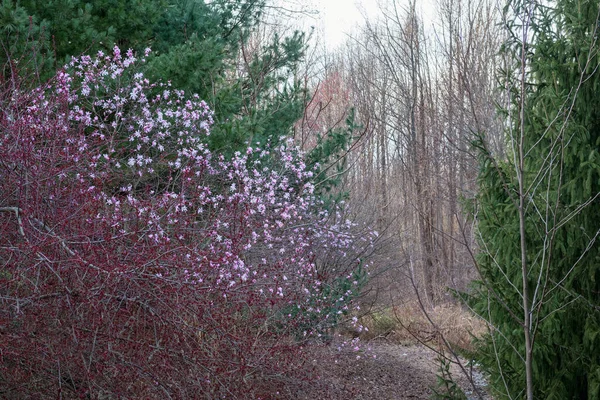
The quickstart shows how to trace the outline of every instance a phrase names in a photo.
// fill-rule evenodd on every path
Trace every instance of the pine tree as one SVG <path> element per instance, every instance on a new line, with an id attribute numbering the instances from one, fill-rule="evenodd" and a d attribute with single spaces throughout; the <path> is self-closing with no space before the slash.
<path id="1" fill-rule="evenodd" d="M 512 103 L 505 111 L 509 152 L 506 159 L 497 159 L 487 150 L 483 140 L 478 143 L 481 165 L 475 211 L 480 237 L 478 263 L 482 278 L 469 296 L 470 306 L 491 324 L 490 334 L 478 342 L 477 357 L 490 375 L 493 387 L 501 398 L 600 399 L 600 247 L 597 241 L 600 229 L 600 138 L 599 5 L 597 0 L 558 0 L 538 3 L 516 0 L 506 6 L 510 34 L 503 50 L 511 61 L 502 75 Z M 532 353 L 527 357 L 528 346 Z"/>

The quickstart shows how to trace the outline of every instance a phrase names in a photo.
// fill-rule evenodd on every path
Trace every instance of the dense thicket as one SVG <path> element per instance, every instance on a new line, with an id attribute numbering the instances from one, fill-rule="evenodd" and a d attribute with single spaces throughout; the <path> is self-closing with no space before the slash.
<path id="1" fill-rule="evenodd" d="M 518 398 L 529 397 L 551 399 L 594 399 L 600 396 L 600 252 L 597 240 L 600 229 L 600 122 L 598 17 L 600 10 L 598 1 L 559 0 L 548 3 L 511 1 L 506 9 L 506 19 L 511 32 L 504 46 L 508 61 L 502 77 L 512 103 L 504 112 L 506 117 L 507 158 L 494 157 L 480 141 L 481 165 L 475 217 L 478 224 L 480 251 L 478 262 L 482 279 L 470 303 L 492 326 L 491 333 L 480 343 L 479 354 L 481 361 L 490 374 L 494 388 L 501 398 Z M 531 365 L 529 384 L 527 380 L 527 362 Z"/>
<path id="2" fill-rule="evenodd" d="M 274 146 L 251 146 L 229 158 L 210 150 L 203 141 L 211 132 L 214 117 L 206 102 L 163 83 L 154 83 L 132 69 L 137 61 L 132 52 L 122 55 L 116 46 L 111 54 L 96 58 L 82 56 L 44 85 L 31 90 L 12 81 L 0 95 L 0 369 L 0 397 L 11 398 L 250 398 L 290 397 L 293 386 L 309 376 L 310 368 L 304 365 L 303 344 L 320 337 L 351 309 L 351 299 L 357 294 L 364 279 L 362 258 L 370 251 L 370 234 L 354 235 L 352 223 L 324 210 L 311 182 L 312 174 L 291 143 Z"/>

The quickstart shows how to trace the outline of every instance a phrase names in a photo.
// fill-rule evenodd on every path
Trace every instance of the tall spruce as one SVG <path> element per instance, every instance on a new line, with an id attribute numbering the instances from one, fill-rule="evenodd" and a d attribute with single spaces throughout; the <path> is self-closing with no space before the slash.
<path id="1" fill-rule="evenodd" d="M 509 61 L 501 76 L 511 104 L 503 111 L 506 118 L 508 153 L 505 159 L 499 159 L 488 151 L 484 140 L 477 142 L 480 152 L 479 191 L 474 208 L 479 234 L 480 251 L 477 260 L 482 279 L 475 284 L 468 301 L 475 311 L 491 324 L 490 334 L 479 341 L 476 356 L 490 375 L 492 385 L 499 398 L 574 399 L 600 399 L 600 247 L 598 240 L 600 229 L 600 53 L 599 0 L 559 0 L 539 2 L 515 0 L 509 2 L 505 10 L 509 34 L 503 50 Z"/>

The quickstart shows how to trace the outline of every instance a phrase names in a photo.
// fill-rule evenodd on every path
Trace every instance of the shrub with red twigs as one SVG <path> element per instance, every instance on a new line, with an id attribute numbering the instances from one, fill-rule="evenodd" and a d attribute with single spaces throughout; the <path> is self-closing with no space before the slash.
<path id="1" fill-rule="evenodd" d="M 369 247 L 370 235 L 357 239 L 349 222 L 339 222 L 321 208 L 300 154 L 290 145 L 248 149 L 230 159 L 211 153 L 202 142 L 213 124 L 211 111 L 205 102 L 163 84 L 150 83 L 142 74 L 131 72 L 136 60 L 131 51 L 123 56 L 116 47 L 113 54 L 75 59 L 49 83 L 34 90 L 20 90 L 16 79 L 3 85 L 0 114 L 0 398 L 283 398 L 290 382 L 307 375 L 301 346 L 330 326 L 349 305 L 358 288 L 359 250 Z M 319 268 L 320 263 L 336 262 L 336 268 Z"/>

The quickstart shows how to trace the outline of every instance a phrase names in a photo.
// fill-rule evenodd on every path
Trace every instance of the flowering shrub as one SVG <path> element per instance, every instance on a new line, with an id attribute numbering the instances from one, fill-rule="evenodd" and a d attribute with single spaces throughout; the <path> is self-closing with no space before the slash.
<path id="1" fill-rule="evenodd" d="M 202 143 L 213 123 L 211 111 L 203 101 L 163 84 L 150 83 L 142 74 L 129 72 L 136 59 L 130 51 L 124 57 L 116 47 L 113 54 L 77 58 L 48 84 L 33 91 L 21 91 L 17 82 L 4 82 L 0 111 L 0 370 L 0 397 L 171 398 L 282 398 L 288 377 L 303 375 L 302 344 L 336 322 L 358 290 L 359 250 L 369 248 L 370 235 L 354 236 L 352 223 L 340 222 L 321 209 L 302 158 L 290 145 L 268 148 L 251 147 L 230 159 L 211 153 Z"/>

